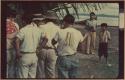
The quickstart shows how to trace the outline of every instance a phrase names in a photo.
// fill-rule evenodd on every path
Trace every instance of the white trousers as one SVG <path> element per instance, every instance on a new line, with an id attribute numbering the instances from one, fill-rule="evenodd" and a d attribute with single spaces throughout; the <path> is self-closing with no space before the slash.
<path id="1" fill-rule="evenodd" d="M 96 32 L 88 32 L 89 34 L 87 38 L 87 52 L 85 53 L 91 54 L 89 53 L 95 54 L 95 50 L 96 42 Z"/>
<path id="2" fill-rule="evenodd" d="M 41 49 L 43 50 L 39 53 L 38 54 L 38 63 L 37 74 L 37 78 L 55 78 L 56 77 L 55 72 L 55 68 L 57 57 L 54 49 Z"/>
<path id="3" fill-rule="evenodd" d="M 36 78 L 36 74 L 37 64 L 38 59 L 36 55 L 36 53 L 24 53 L 26 54 L 22 53 L 22 56 L 19 60 L 19 62 L 17 74 L 17 78 Z"/>

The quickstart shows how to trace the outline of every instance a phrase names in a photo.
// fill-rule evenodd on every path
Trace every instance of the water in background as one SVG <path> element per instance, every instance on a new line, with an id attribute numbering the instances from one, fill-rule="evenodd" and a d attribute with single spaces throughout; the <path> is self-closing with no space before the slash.
<path id="1" fill-rule="evenodd" d="M 117 3 L 105 3 L 107 4 L 103 9 L 96 11 L 96 10 L 92 12 L 96 12 L 95 13 L 97 16 L 98 21 L 98 25 L 100 25 L 100 24 L 105 22 L 106 23 L 110 26 L 119 26 L 119 4 Z M 89 18 L 89 13 L 91 12 L 87 11 L 83 11 L 80 7 L 78 10 L 79 20 L 75 14 L 74 10 L 69 8 L 68 10 L 70 11 L 70 14 L 74 15 L 77 22 L 78 21 L 82 21 Z M 61 20 L 62 18 L 63 17 L 59 16 L 59 14 L 57 13 L 60 18 Z M 65 12 L 64 14 L 66 14 Z"/>
<path id="2" fill-rule="evenodd" d="M 99 26 L 101 23 L 106 23 L 110 26 L 118 26 L 119 24 L 119 17 L 117 16 L 98 16 L 97 14 L 98 19 L 97 17 L 98 23 Z M 89 14 L 88 16 L 86 15 L 87 16 L 83 15 L 80 15 L 78 20 L 76 17 L 76 21 L 81 21 L 89 18 Z"/>

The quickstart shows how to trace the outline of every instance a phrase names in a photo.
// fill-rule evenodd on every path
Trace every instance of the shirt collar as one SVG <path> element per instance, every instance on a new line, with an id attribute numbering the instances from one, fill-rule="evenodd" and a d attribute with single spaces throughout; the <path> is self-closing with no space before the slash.
<path id="1" fill-rule="evenodd" d="M 70 26 L 66 28 L 73 28 L 73 25 L 68 25 Z"/>
<path id="2" fill-rule="evenodd" d="M 37 27 L 37 24 L 33 22 L 29 25 L 34 25 L 32 26 Z"/>
<path id="3" fill-rule="evenodd" d="M 53 22 L 48 22 L 47 24 L 51 25 L 55 24 Z"/>

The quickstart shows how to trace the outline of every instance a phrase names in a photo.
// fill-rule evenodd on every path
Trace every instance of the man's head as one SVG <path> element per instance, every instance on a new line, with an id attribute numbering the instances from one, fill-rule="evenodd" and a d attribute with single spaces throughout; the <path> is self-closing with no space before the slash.
<path id="1" fill-rule="evenodd" d="M 47 23 L 48 22 L 52 22 L 56 24 L 58 24 L 59 20 L 58 16 L 57 16 L 56 12 L 52 11 L 47 11 L 47 12 L 43 14 L 44 19 L 43 22 Z"/>
<path id="2" fill-rule="evenodd" d="M 75 20 L 74 16 L 73 16 L 70 14 L 66 15 L 63 19 L 63 23 L 64 27 L 62 28 L 65 28 L 69 26 L 69 25 L 73 25 L 73 24 Z"/>
<path id="3" fill-rule="evenodd" d="M 15 10 L 13 10 L 8 7 L 7 8 L 6 17 L 13 20 L 15 19 L 17 14 Z"/>
<path id="4" fill-rule="evenodd" d="M 97 17 L 94 12 L 91 12 L 90 14 L 90 18 L 91 20 L 95 19 L 96 21 Z"/>
<path id="5" fill-rule="evenodd" d="M 33 14 L 33 19 L 31 20 L 39 26 L 40 25 L 45 24 L 43 20 L 45 19 L 41 13 L 36 13 L 38 14 Z"/>
<path id="6" fill-rule="evenodd" d="M 106 30 L 108 26 L 107 23 L 102 23 L 101 25 L 101 29 L 104 30 Z"/>

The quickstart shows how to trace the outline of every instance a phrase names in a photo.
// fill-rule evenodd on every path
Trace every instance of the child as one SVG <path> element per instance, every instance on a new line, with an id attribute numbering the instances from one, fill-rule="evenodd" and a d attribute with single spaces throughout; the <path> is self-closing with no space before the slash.
<path id="1" fill-rule="evenodd" d="M 110 33 L 107 29 L 108 25 L 107 27 L 107 23 L 102 23 L 101 26 L 101 31 L 99 33 L 99 50 L 98 51 L 99 61 L 101 61 L 101 57 L 104 55 L 105 60 L 106 58 L 106 63 L 108 64 L 107 58 L 108 56 L 108 43 L 111 38 L 110 35 Z"/>

